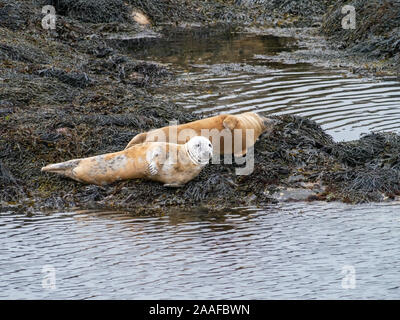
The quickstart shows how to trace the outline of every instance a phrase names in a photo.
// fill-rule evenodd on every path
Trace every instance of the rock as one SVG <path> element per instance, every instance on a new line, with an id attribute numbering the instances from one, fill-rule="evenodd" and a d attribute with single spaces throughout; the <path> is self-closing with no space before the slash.
<path id="1" fill-rule="evenodd" d="M 304 175 L 293 175 L 288 178 L 288 183 L 291 184 L 302 181 L 305 179 Z"/>
<path id="2" fill-rule="evenodd" d="M 290 188 L 278 191 L 272 195 L 273 198 L 281 202 L 294 201 L 306 201 L 309 197 L 314 196 L 318 195 L 317 194 L 316 192 L 309 189 L 299 188 Z"/>

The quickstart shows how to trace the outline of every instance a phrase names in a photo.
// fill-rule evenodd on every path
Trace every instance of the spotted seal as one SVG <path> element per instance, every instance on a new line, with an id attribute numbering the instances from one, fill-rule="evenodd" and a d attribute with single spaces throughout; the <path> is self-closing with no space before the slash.
<path id="1" fill-rule="evenodd" d="M 81 182 L 99 185 L 105 185 L 116 181 L 139 178 L 157 181 L 164 183 L 164 186 L 174 187 L 178 187 L 183 185 L 197 176 L 205 165 L 207 164 L 212 156 L 213 148 L 209 139 L 201 136 L 194 136 L 186 144 L 177 144 L 165 142 L 147 142 L 135 145 L 128 149 L 122 151 L 80 159 L 76 159 L 60 163 L 52 164 L 46 166 L 41 169 L 42 172 L 51 172 L 60 174 Z"/>

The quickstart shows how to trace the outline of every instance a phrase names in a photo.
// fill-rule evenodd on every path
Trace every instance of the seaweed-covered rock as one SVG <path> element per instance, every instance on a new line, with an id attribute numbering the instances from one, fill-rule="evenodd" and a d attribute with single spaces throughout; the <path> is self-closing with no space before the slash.
<path id="1" fill-rule="evenodd" d="M 385 197 L 394 198 L 399 192 L 399 163 L 400 137 L 395 134 L 372 134 L 352 142 L 336 143 L 315 122 L 305 118 L 285 115 L 273 117 L 275 124 L 273 132 L 263 134 L 254 147 L 254 170 L 248 175 L 235 175 L 236 169 L 242 166 L 237 158 L 232 164 L 210 164 L 194 179 L 183 188 L 172 189 L 155 182 L 138 180 L 126 181 L 102 187 L 85 185 L 65 178 L 40 172 L 40 168 L 46 164 L 121 150 L 134 135 L 140 132 L 169 125 L 172 120 L 184 123 L 199 119 L 201 115 L 192 113 L 162 97 L 151 95 L 146 87 L 162 84 L 162 80 L 174 76 L 166 67 L 152 62 L 136 60 L 133 55 L 106 38 L 110 33 L 127 32 L 135 33 L 137 29 L 129 20 L 130 8 L 138 8 L 150 16 L 154 22 L 167 22 L 187 18 L 193 21 L 212 21 L 220 19 L 234 23 L 239 22 L 247 25 L 253 22 L 251 12 L 256 19 L 266 14 L 264 2 L 254 2 L 258 7 L 231 1 L 190 2 L 167 0 L 161 2 L 132 0 L 107 0 L 98 1 L 60 0 L 52 2 L 58 9 L 57 29 L 53 31 L 42 31 L 37 14 L 30 18 L 24 16 L 22 1 L 0 3 L 0 177 L 0 201 L 6 205 L 27 201 L 34 209 L 74 207 L 111 207 L 128 208 L 137 213 L 161 212 L 176 207 L 188 208 L 201 207 L 210 209 L 262 204 L 274 201 L 274 194 L 286 188 L 302 188 L 302 196 L 310 194 L 310 200 L 337 199 L 350 202 L 379 201 Z M 271 0 L 271 10 L 283 8 L 291 16 L 299 15 L 307 4 L 327 3 L 323 1 L 301 2 Z M 35 13 L 40 12 L 40 6 L 50 1 L 25 2 Z M 307 7 L 310 17 L 321 12 L 320 8 Z M 7 12 L 16 17 L 14 26 L 8 19 Z M 32 25 L 21 33 L 18 27 Z M 389 39 L 395 28 L 388 32 Z"/>
<path id="2" fill-rule="evenodd" d="M 0 59 L 7 59 L 24 62 L 35 63 L 44 63 L 48 62 L 48 59 L 42 51 L 36 48 L 30 46 L 10 45 L 4 43 L 0 43 Z"/>
<path id="3" fill-rule="evenodd" d="M 34 73 L 38 75 L 39 76 L 52 77 L 56 78 L 60 81 L 73 87 L 84 88 L 92 84 L 93 81 L 90 79 L 86 73 L 76 72 L 67 72 L 64 70 L 62 70 L 54 68 L 48 68 L 46 69 L 39 70 Z"/>
<path id="4" fill-rule="evenodd" d="M 355 141 L 337 143 L 334 147 L 332 153 L 341 161 L 353 167 L 363 165 L 386 168 L 400 169 L 400 137 L 397 133 L 373 133 L 366 135 Z"/>
<path id="5" fill-rule="evenodd" d="M 340 43 L 343 47 L 370 57 L 384 59 L 400 55 L 400 2 L 392 0 L 381 1 L 379 0 L 356 0 L 348 1 L 340 0 L 332 4 L 323 19 L 322 30 L 329 38 Z M 356 15 L 355 29 L 343 29 L 341 23 L 344 16 L 341 11 L 344 5 L 349 5 L 354 6 Z"/>
<path id="6" fill-rule="evenodd" d="M 247 5 L 247 6 L 262 5 L 268 8 L 272 8 L 277 11 L 279 11 L 283 14 L 291 14 L 304 16 L 319 15 L 323 14 L 329 2 L 328 0 L 239 0 L 235 2 L 237 3 Z"/>
<path id="7" fill-rule="evenodd" d="M 400 195 L 400 137 L 397 133 L 374 133 L 366 135 L 355 141 L 343 142 L 335 144 L 332 149 L 332 154 L 340 160 L 345 166 L 338 170 L 324 173 L 323 180 L 330 186 L 330 190 L 337 195 L 339 199 L 348 202 L 381 201 L 385 196 L 391 198 Z"/>
<path id="8" fill-rule="evenodd" d="M 40 11 L 38 7 L 34 5 L 34 1 L 24 1 L 4 0 L 0 0 L 0 27 L 5 27 L 14 30 L 23 30 L 30 26 L 30 24 L 39 20 Z"/>
<path id="9" fill-rule="evenodd" d="M 159 83 L 163 80 L 170 78 L 172 74 L 166 67 L 154 62 L 141 61 L 133 62 L 125 56 L 119 55 L 113 55 L 106 59 L 100 60 L 98 59 L 90 61 L 87 65 L 88 69 L 98 74 L 102 74 L 106 73 L 120 80 L 125 83 L 129 83 L 141 87 Z"/>
<path id="10" fill-rule="evenodd" d="M 0 202 L 3 201 L 14 201 L 18 199 L 20 199 L 25 196 L 25 194 L 19 183 L 14 177 L 8 168 L 0 161 Z"/>
<path id="11" fill-rule="evenodd" d="M 71 18 L 79 20 L 83 22 L 98 23 L 121 22 L 125 22 L 129 21 L 129 12 L 128 8 L 123 0 L 50 0 L 46 3 L 55 6 L 57 14 L 68 16 Z"/>
<path id="12" fill-rule="evenodd" d="M 322 180 L 329 186 L 328 190 L 331 194 L 332 199 L 338 199 L 348 203 L 377 202 L 384 200 L 385 197 L 392 199 L 400 195 L 400 171 L 392 168 L 377 168 L 369 166 L 355 168 L 325 173 Z"/>
<path id="13" fill-rule="evenodd" d="M 248 15 L 254 19 L 258 23 L 264 25 L 269 23 L 275 26 L 283 27 L 290 26 L 297 26 L 301 27 L 306 26 L 313 26 L 321 20 L 321 16 L 325 13 L 330 1 L 326 0 L 238 0 L 234 2 L 249 9 Z"/>

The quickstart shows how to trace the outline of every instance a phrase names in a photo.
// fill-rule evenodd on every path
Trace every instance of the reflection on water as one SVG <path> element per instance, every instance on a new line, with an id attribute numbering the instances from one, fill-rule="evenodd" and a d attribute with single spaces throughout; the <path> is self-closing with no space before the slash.
<path id="1" fill-rule="evenodd" d="M 162 217 L 135 217 L 119 212 L 81 212 L 42 214 L 29 217 L 14 213 L 1 213 L 0 218 L 1 257 L 0 268 L 0 298 L 76 298 L 83 299 L 108 298 L 112 299 L 177 298 L 209 299 L 324 298 L 400 298 L 400 288 L 398 283 L 400 267 L 397 257 L 399 253 L 400 221 L 397 204 L 352 206 L 335 203 L 326 203 L 296 204 L 275 205 L 264 209 L 250 208 L 215 214 L 201 212 L 178 212 Z M 42 289 L 43 265 L 52 265 L 56 271 L 56 290 Z M 344 290 L 341 285 L 343 277 L 342 270 L 343 266 L 354 266 L 356 273 L 356 288 Z"/>
<path id="2" fill-rule="evenodd" d="M 293 114 L 305 116 L 315 120 L 338 141 L 358 139 L 361 134 L 373 131 L 400 131 L 400 82 L 393 80 L 378 81 L 360 78 L 343 70 L 329 70 L 307 64 L 287 64 L 268 62 L 268 56 L 274 56 L 280 52 L 296 49 L 294 39 L 262 35 L 226 33 L 196 38 L 190 33 L 175 34 L 164 40 L 158 45 L 145 46 L 140 48 L 130 47 L 130 52 L 137 57 L 150 59 L 169 64 L 180 73 L 179 79 L 183 80 L 188 77 L 197 81 L 198 85 L 183 86 L 181 81 L 175 89 L 175 101 L 189 109 L 211 115 L 223 112 L 232 113 L 255 111 L 265 114 Z"/>
<path id="3" fill-rule="evenodd" d="M 254 60 L 254 55 L 268 54 L 273 55 L 283 51 L 293 50 L 297 48 L 294 38 L 276 37 L 265 35 L 250 35 L 234 33 L 230 30 L 213 30 L 195 29 L 191 31 L 177 31 L 165 32 L 164 37 L 160 40 L 137 44 L 135 41 L 128 41 L 120 43 L 130 53 L 139 59 L 153 59 L 165 63 L 169 63 L 178 68 L 187 68 L 192 64 L 206 63 L 211 65 L 221 63 L 236 63 Z"/>

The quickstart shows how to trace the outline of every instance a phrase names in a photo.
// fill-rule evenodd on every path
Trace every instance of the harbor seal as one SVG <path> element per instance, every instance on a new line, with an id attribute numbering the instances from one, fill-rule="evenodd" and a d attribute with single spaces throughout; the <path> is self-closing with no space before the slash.
<path id="1" fill-rule="evenodd" d="M 76 159 L 60 163 L 52 164 L 46 166 L 41 169 L 42 172 L 51 172 L 60 174 L 68 177 L 80 182 L 99 185 L 103 185 L 122 180 L 140 178 L 162 182 L 165 186 L 174 187 L 178 187 L 183 185 L 197 176 L 205 165 L 207 164 L 212 156 L 213 150 L 211 142 L 207 138 L 200 136 L 195 136 L 186 143 L 182 145 L 164 142 L 148 142 L 135 145 L 128 149 L 122 151 L 80 159 Z"/>
<path id="2" fill-rule="evenodd" d="M 236 156 L 242 156 L 247 153 L 247 150 L 252 147 L 261 134 L 273 127 L 273 120 L 261 116 L 253 112 L 248 112 L 236 115 L 223 114 L 179 125 L 172 125 L 153 130 L 136 135 L 127 145 L 126 149 L 143 142 L 158 141 L 170 142 L 180 144 L 185 143 L 194 136 L 203 136 L 211 140 L 215 153 L 224 154 L 233 154 Z"/>

